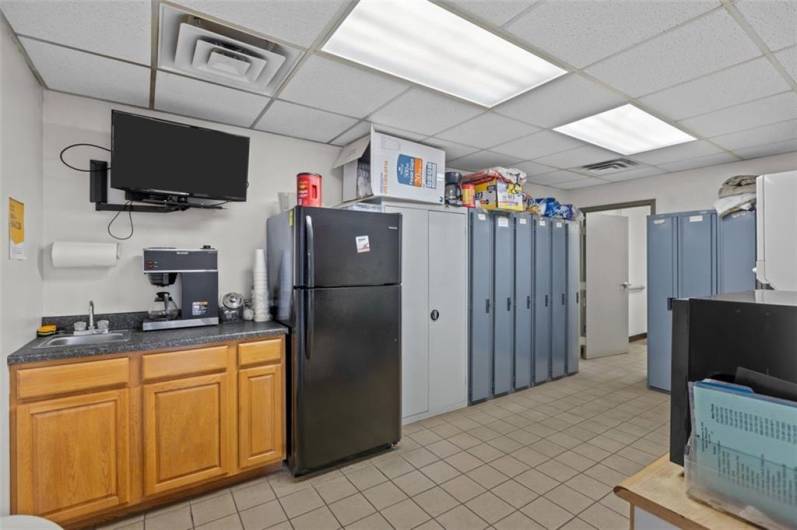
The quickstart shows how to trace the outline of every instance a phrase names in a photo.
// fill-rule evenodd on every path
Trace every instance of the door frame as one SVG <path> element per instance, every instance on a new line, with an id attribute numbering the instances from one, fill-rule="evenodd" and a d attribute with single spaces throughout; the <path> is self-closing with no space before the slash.
<path id="1" fill-rule="evenodd" d="M 625 209 L 648 206 L 650 209 L 650 215 L 656 215 L 656 198 L 603 204 L 585 207 L 578 207 L 584 214 L 581 226 L 580 257 L 580 271 L 579 275 L 580 283 L 579 291 L 580 295 L 580 326 L 579 335 L 585 342 L 586 336 L 586 266 L 586 236 L 587 214 L 621 209 Z M 647 334 L 639 336 L 629 337 L 629 341 L 645 339 Z M 585 350 L 585 344 L 582 340 L 580 351 L 580 356 L 583 358 Z"/>

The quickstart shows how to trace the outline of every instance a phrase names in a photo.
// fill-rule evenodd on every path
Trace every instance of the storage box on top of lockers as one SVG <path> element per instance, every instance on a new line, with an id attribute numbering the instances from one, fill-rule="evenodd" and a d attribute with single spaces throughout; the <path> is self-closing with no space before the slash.
<path id="1" fill-rule="evenodd" d="M 343 183 L 342 200 L 346 201 L 371 197 L 386 197 L 430 203 L 442 204 L 444 192 L 445 151 L 401 138 L 377 132 L 372 128 L 370 134 L 342 148 L 334 167 L 343 167 Z"/>

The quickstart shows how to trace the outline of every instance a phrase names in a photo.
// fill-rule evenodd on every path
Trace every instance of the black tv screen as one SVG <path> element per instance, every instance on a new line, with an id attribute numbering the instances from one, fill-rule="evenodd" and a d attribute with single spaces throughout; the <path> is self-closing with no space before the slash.
<path id="1" fill-rule="evenodd" d="M 204 128 L 116 111 L 112 111 L 111 167 L 111 186 L 125 191 L 236 201 L 246 201 L 249 155 L 249 138 Z"/>

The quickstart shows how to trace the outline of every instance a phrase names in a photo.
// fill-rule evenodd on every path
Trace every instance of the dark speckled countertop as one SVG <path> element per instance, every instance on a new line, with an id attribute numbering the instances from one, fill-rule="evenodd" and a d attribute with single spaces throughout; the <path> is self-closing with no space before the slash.
<path id="1" fill-rule="evenodd" d="M 287 334 L 288 328 L 276 322 L 257 323 L 249 321 L 222 323 L 215 326 L 153 331 L 130 330 L 130 339 L 122 342 L 64 347 L 35 348 L 42 342 L 52 337 L 39 338 L 28 343 L 9 356 L 7 361 L 9 365 L 55 360 L 61 360 L 130 352 L 166 349 L 217 343 L 236 340 L 252 340 L 260 338 L 274 337 Z"/>

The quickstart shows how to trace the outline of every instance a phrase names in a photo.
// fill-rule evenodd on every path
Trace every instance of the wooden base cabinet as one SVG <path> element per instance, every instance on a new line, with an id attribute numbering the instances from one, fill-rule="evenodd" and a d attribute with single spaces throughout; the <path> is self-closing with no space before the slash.
<path id="1" fill-rule="evenodd" d="M 125 504 L 128 500 L 130 448 L 128 424 L 129 410 L 127 389 L 114 390 L 49 400 L 20 406 L 17 410 L 15 480 L 17 513 L 36 514 L 58 521 L 73 519 Z"/>
<path id="2" fill-rule="evenodd" d="M 12 513 L 40 515 L 68 527 L 80 526 L 135 510 L 138 505 L 150 506 L 231 481 L 239 474 L 249 476 L 285 458 L 284 339 L 280 338 L 161 353 L 135 353 L 122 357 L 11 366 L 12 470 Z"/>

